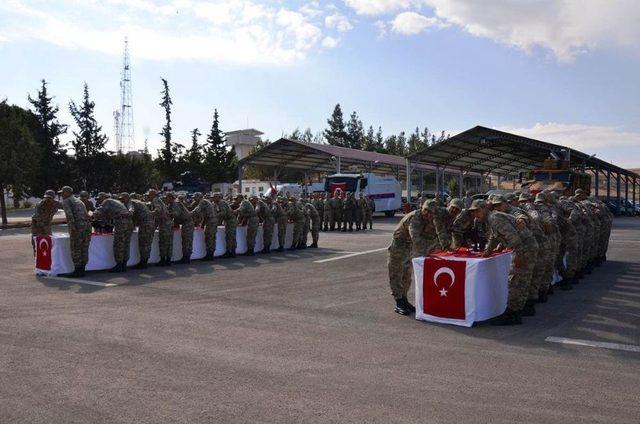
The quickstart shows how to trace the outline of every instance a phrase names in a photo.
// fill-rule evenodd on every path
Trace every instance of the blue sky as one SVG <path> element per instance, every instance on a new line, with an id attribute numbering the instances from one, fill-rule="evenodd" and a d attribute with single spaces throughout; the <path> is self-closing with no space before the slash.
<path id="1" fill-rule="evenodd" d="M 214 106 L 219 110 L 224 131 L 250 127 L 262 130 L 271 141 L 296 128 L 311 128 L 314 133 L 324 128 L 335 103 L 341 103 L 346 115 L 356 109 L 365 125 L 382 126 L 385 135 L 421 126 L 453 133 L 480 124 L 568 145 L 627 167 L 640 167 L 640 26 L 640 2 L 624 0 L 542 0 L 536 1 L 482 0 L 349 0 L 325 1 L 191 0 L 3 0 L 0 4 L 0 98 L 27 107 L 26 93 L 36 94 L 41 77 L 46 79 L 62 110 L 61 120 L 71 124 L 67 101 L 80 98 L 84 81 L 88 82 L 99 122 L 113 141 L 113 112 L 119 104 L 118 86 L 124 35 L 130 36 L 136 140 L 139 149 L 147 136 L 151 150 L 158 148 L 163 117 L 159 104 L 160 76 L 169 80 L 174 103 L 174 137 L 186 144 L 192 127 L 208 131 Z"/>

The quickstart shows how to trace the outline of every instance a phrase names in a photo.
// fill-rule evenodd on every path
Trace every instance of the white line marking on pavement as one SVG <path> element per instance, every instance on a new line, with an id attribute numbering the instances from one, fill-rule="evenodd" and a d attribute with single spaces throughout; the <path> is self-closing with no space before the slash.
<path id="1" fill-rule="evenodd" d="M 549 342 L 582 346 L 595 347 L 616 350 L 620 350 L 640 353 L 640 346 L 624 344 L 605 342 L 592 341 L 588 340 L 576 339 L 557 337 L 547 337 L 545 341 Z"/>
<path id="2" fill-rule="evenodd" d="M 314 261 L 314 263 L 323 263 L 337 260 L 344 259 L 356 256 L 372 253 L 387 250 L 387 246 L 383 248 L 376 249 L 360 252 L 352 253 L 336 257 L 325 259 Z"/>
<path id="3" fill-rule="evenodd" d="M 118 284 L 112 283 L 106 283 L 100 282 L 81 279 L 70 278 L 58 277 L 42 277 L 49 280 L 53 280 L 63 282 L 82 284 L 98 286 L 107 287 L 113 287 L 118 286 Z"/>

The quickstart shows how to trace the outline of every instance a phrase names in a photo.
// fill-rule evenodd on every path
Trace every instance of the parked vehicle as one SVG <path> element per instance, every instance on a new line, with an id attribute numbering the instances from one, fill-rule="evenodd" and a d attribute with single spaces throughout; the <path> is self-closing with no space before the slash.
<path id="1" fill-rule="evenodd" d="M 357 195 L 362 193 L 372 199 L 375 205 L 375 212 L 384 212 L 386 216 L 392 217 L 401 208 L 402 204 L 401 186 L 398 180 L 393 176 L 380 176 L 372 173 L 356 174 L 341 174 L 329 175 L 325 180 L 324 190 L 332 194 L 336 189 L 340 189 L 344 191 L 352 192 Z"/>

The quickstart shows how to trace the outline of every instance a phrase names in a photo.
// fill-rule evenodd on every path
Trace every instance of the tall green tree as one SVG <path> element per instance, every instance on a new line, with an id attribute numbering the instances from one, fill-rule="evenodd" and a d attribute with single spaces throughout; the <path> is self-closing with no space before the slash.
<path id="1" fill-rule="evenodd" d="M 304 132 L 301 137 L 301 141 L 308 143 L 309 143 L 313 142 L 314 136 L 310 128 L 306 128 Z"/>
<path id="2" fill-rule="evenodd" d="M 378 152 L 383 153 L 385 152 L 385 143 L 381 127 L 380 125 L 376 133 L 374 146 L 375 146 L 374 150 Z"/>
<path id="3" fill-rule="evenodd" d="M 401 131 L 398 136 L 397 139 L 397 146 L 396 153 L 393 153 L 399 156 L 403 156 L 406 155 L 407 149 L 407 139 L 404 131 Z"/>
<path id="4" fill-rule="evenodd" d="M 94 115 L 95 102 L 90 100 L 88 86 L 86 82 L 84 82 L 83 97 L 82 103 L 78 106 L 74 101 L 70 101 L 69 108 L 71 114 L 78 128 L 78 132 L 73 132 L 74 138 L 71 142 L 76 154 L 76 157 L 83 158 L 94 156 L 98 153 L 103 151 L 108 139 L 106 135 L 102 133 L 102 127 L 98 125 Z"/>
<path id="5" fill-rule="evenodd" d="M 364 136 L 363 140 L 362 149 L 366 151 L 375 151 L 375 136 L 373 126 L 370 126 Z"/>
<path id="6" fill-rule="evenodd" d="M 220 130 L 219 123 L 219 115 L 217 109 L 215 109 L 211 131 L 207 137 L 205 151 L 205 176 L 210 183 L 227 182 L 233 181 L 237 160 L 234 149 L 228 150 L 225 144 L 225 140 L 224 133 Z"/>
<path id="7" fill-rule="evenodd" d="M 354 111 L 350 116 L 350 120 L 348 121 L 346 130 L 347 134 L 347 147 L 355 149 L 362 149 L 363 143 L 364 133 L 363 124 L 361 120 L 359 119 L 358 114 Z"/>
<path id="8" fill-rule="evenodd" d="M 202 146 L 199 146 L 198 139 L 201 134 L 198 128 L 194 128 L 191 132 L 191 146 L 187 151 L 185 157 L 185 161 L 188 169 L 193 172 L 200 177 L 201 172 L 203 157 L 202 150 Z"/>
<path id="9" fill-rule="evenodd" d="M 15 194 L 27 191 L 33 183 L 38 167 L 38 160 L 39 149 L 34 139 L 34 130 L 38 125 L 36 118 L 31 112 L 14 105 L 9 105 L 3 100 L 0 104 L 0 213 L 2 224 L 7 225 L 6 207 L 4 194 L 5 190 L 11 189 Z"/>
<path id="10" fill-rule="evenodd" d="M 68 169 L 65 165 L 67 160 L 66 150 L 58 137 L 67 132 L 67 125 L 61 124 L 58 119 L 59 106 L 53 104 L 53 97 L 48 96 L 47 83 L 43 78 L 41 82 L 41 87 L 34 99 L 28 94 L 28 100 L 31 104 L 37 123 L 34 135 L 34 139 L 40 150 L 39 172 L 31 189 L 37 194 L 51 187 L 61 187 L 69 176 Z"/>
<path id="11" fill-rule="evenodd" d="M 396 135 L 392 135 L 388 137 L 387 137 L 384 142 L 384 147 L 385 153 L 396 155 L 398 150 L 398 142 L 397 137 Z"/>
<path id="12" fill-rule="evenodd" d="M 422 142 L 420 131 L 421 130 L 417 127 L 416 126 L 415 132 L 410 135 L 408 139 L 407 146 L 408 153 L 413 153 L 423 148 L 425 146 Z"/>
<path id="13" fill-rule="evenodd" d="M 348 138 L 347 134 L 345 130 L 345 125 L 343 115 L 340 104 L 336 104 L 333 112 L 331 118 L 327 120 L 329 127 L 325 129 L 324 134 L 325 138 L 329 144 L 338 146 L 347 147 L 347 142 Z"/>
<path id="14" fill-rule="evenodd" d="M 172 166 L 173 159 L 172 138 L 171 115 L 172 100 L 171 100 L 169 87 L 166 79 L 161 78 L 163 89 L 161 93 L 162 99 L 159 105 L 164 109 L 165 115 L 165 124 L 162 130 L 159 134 L 163 137 L 163 146 L 160 150 L 160 155 L 162 159 L 162 164 L 163 166 L 162 173 L 164 177 L 173 177 Z"/>

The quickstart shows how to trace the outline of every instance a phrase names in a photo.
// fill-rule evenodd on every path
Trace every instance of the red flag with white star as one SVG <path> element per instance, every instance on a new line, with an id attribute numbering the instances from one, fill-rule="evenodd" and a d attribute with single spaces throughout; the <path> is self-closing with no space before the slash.
<path id="1" fill-rule="evenodd" d="M 51 270 L 52 259 L 51 255 L 52 245 L 52 241 L 50 236 L 37 236 L 35 241 L 36 247 L 36 269 L 45 270 Z"/>
<path id="2" fill-rule="evenodd" d="M 466 318 L 465 303 L 465 291 L 466 261 L 456 261 L 427 257 L 424 264 L 423 283 L 423 307 L 424 313 L 438 317 L 463 320 Z"/>

